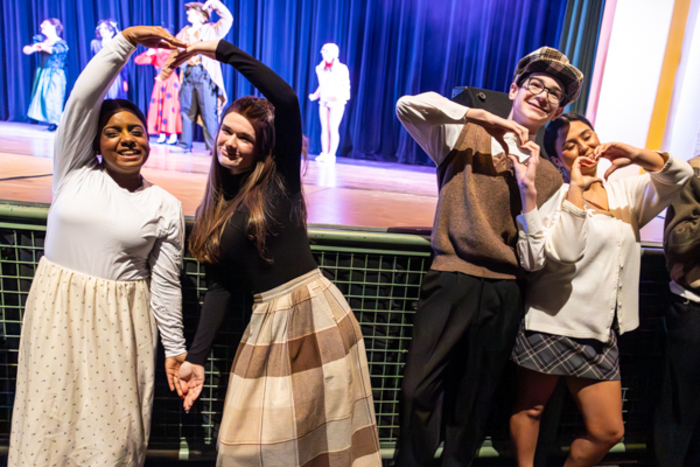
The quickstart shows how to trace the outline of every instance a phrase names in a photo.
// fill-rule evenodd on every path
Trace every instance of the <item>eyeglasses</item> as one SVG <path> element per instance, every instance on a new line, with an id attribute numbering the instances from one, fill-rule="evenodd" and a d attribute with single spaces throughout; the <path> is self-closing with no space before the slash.
<path id="1" fill-rule="evenodd" d="M 544 85 L 544 82 L 537 78 L 534 77 L 529 79 L 526 85 L 526 89 L 534 95 L 538 95 L 545 91 L 547 92 L 547 101 L 551 104 L 556 105 L 560 105 L 563 101 L 565 97 L 564 93 L 561 90 L 549 88 Z"/>

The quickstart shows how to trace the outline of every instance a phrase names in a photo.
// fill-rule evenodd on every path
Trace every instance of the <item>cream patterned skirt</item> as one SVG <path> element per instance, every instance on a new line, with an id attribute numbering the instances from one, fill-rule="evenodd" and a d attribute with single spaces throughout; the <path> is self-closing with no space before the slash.
<path id="1" fill-rule="evenodd" d="M 140 466 L 144 464 L 149 433 L 153 396 L 157 329 L 149 304 L 149 291 L 145 280 L 133 281 L 114 281 L 95 278 L 62 268 L 42 258 L 32 284 L 25 308 L 19 354 L 16 395 L 13 412 L 8 466 Z"/>
<path id="2" fill-rule="evenodd" d="M 251 321 L 244 334 L 233 364 L 218 441 L 217 466 L 275 467 L 316 466 L 381 466 L 378 437 L 365 349 L 361 331 L 352 311 L 339 290 L 316 269 L 281 286 L 256 296 Z"/>

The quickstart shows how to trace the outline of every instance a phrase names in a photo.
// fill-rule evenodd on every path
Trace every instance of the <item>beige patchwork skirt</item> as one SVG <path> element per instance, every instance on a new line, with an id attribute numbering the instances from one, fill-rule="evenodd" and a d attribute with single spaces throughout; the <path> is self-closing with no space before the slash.
<path id="1" fill-rule="evenodd" d="M 149 292 L 146 281 L 113 281 L 95 278 L 62 268 L 41 258 L 25 307 L 19 354 L 16 394 L 13 412 L 8 466 L 140 466 L 144 464 L 149 433 L 153 398 L 157 329 L 149 304 Z"/>
<path id="2" fill-rule="evenodd" d="M 244 334 L 233 364 L 218 441 L 217 466 L 276 467 L 381 466 L 377 429 L 364 343 L 359 325 L 341 292 L 317 269 L 270 291 L 256 296 L 251 321 Z"/>

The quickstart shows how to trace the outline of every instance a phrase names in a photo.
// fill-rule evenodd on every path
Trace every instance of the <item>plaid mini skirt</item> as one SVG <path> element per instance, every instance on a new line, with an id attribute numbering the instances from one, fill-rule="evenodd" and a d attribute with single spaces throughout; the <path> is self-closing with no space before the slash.
<path id="1" fill-rule="evenodd" d="M 218 440 L 217 466 L 313 467 L 381 467 L 380 449 L 364 341 L 358 322 L 340 291 L 317 269 L 269 291 L 256 295 L 251 320 L 243 336 L 233 363 Z"/>
<path id="2" fill-rule="evenodd" d="M 511 358 L 519 366 L 541 373 L 553 375 L 570 376 L 606 381 L 620 381 L 619 352 L 616 333 L 611 327 L 608 342 L 602 342 L 596 339 L 583 339 L 526 330 L 523 323 L 518 334 Z"/>

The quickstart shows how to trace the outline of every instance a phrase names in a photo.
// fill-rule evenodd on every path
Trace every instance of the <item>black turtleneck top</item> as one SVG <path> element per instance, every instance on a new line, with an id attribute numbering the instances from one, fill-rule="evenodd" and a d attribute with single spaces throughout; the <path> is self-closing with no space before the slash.
<path id="1" fill-rule="evenodd" d="M 221 240 L 220 259 L 218 264 L 206 264 L 207 290 L 195 338 L 187 357 L 187 361 L 203 365 L 208 357 L 215 334 L 222 322 L 229 304 L 232 289 L 242 286 L 253 294 L 270 290 L 315 269 L 317 265 L 311 253 L 305 224 L 292 214 L 293 207 L 303 201 L 300 172 L 302 145 L 301 115 L 298 99 L 292 88 L 268 67 L 230 43 L 223 40 L 218 43 L 216 57 L 220 62 L 230 64 L 256 87 L 275 106 L 275 147 L 273 152 L 277 170 L 283 180 L 285 189 L 275 189 L 271 194 L 272 235 L 266 237 L 266 255 L 272 262 L 267 261 L 258 254 L 257 243 L 246 235 L 245 229 L 248 213 L 244 207 L 239 208 L 225 226 Z M 226 176 L 224 189 L 226 197 L 234 198 L 248 173 Z"/>

